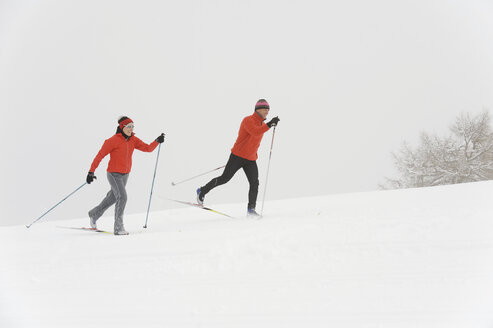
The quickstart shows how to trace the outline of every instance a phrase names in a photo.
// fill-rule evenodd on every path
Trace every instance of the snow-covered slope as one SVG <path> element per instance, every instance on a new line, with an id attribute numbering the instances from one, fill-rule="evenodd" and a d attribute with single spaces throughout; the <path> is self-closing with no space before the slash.
<path id="1" fill-rule="evenodd" d="M 27 229 L 23 226 L 0 228 L 0 327 L 270 327 L 387 327 L 391 328 L 458 327 L 493 327 L 493 182 L 478 183 L 423 189 L 348 194 L 267 202 L 262 220 L 230 219 L 200 209 L 186 208 L 151 213 L 147 230 L 142 228 L 146 215 L 130 215 L 124 219 L 131 236 L 122 236 L 58 228 L 88 226 L 87 219 L 50 222 L 48 218 Z M 219 210 L 238 216 L 244 216 L 244 204 L 214 205 Z M 100 228 L 112 231 L 111 212 L 99 221 Z"/>

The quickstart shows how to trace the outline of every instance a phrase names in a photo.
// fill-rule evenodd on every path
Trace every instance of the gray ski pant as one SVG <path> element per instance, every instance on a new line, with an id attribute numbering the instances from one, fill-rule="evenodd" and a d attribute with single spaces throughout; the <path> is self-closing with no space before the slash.
<path id="1" fill-rule="evenodd" d="M 89 211 L 89 215 L 95 222 L 99 219 L 109 207 L 115 204 L 115 213 L 114 232 L 116 232 L 124 230 L 123 219 L 124 210 L 126 205 L 127 199 L 127 194 L 125 188 L 129 175 L 130 174 L 126 174 L 111 172 L 107 172 L 107 177 L 111 187 L 111 189 L 101 203 Z"/>

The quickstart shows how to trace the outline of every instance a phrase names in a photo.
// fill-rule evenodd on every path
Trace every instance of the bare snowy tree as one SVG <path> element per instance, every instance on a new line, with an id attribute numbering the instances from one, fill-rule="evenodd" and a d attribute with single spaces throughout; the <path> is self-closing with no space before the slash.
<path id="1" fill-rule="evenodd" d="M 387 178 L 385 183 L 379 186 L 383 189 L 389 189 L 419 187 L 461 183 L 493 179 L 493 137 L 488 110 L 485 110 L 476 116 L 472 116 L 468 113 L 461 114 L 456 119 L 454 124 L 450 127 L 451 135 L 446 137 L 440 137 L 422 132 L 419 145 L 413 150 L 406 142 L 402 145 L 398 152 L 392 154 L 399 176 L 395 179 Z"/>

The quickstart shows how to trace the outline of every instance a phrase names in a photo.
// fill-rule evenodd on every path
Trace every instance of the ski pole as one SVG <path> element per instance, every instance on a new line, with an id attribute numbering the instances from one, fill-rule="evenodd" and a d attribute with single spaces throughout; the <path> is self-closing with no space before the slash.
<path id="1" fill-rule="evenodd" d="M 220 169 L 225 167 L 225 165 L 214 169 L 201 174 L 195 176 L 178 182 L 171 182 L 172 186 L 175 186 L 184 182 L 186 182 L 196 178 L 212 172 Z"/>
<path id="2" fill-rule="evenodd" d="M 276 129 L 276 126 L 274 126 L 274 130 L 273 131 L 271 144 L 269 157 L 268 164 L 266 179 L 264 190 L 263 198 L 262 203 L 261 214 L 259 215 L 263 216 L 263 212 L 266 194 L 268 178 L 269 174 L 270 165 L 272 153 L 273 146 L 275 133 Z"/>
<path id="3" fill-rule="evenodd" d="M 67 196 L 55 205 L 42 215 L 31 223 L 32 224 L 26 225 L 26 228 L 30 228 L 34 223 L 38 221 L 51 211 L 60 204 L 83 187 L 88 183 L 86 182 L 83 184 L 74 191 Z"/>
<path id="4" fill-rule="evenodd" d="M 147 228 L 148 217 L 151 203 L 152 196 L 154 184 L 157 168 L 160 151 L 161 145 L 161 143 L 160 142 L 158 149 L 158 150 L 155 167 L 152 183 L 150 195 L 147 212 L 146 217 L 145 226 L 144 224 L 143 228 Z"/>

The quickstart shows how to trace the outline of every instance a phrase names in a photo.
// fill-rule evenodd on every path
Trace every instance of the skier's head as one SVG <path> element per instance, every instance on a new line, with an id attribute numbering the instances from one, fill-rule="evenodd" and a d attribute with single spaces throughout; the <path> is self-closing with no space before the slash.
<path id="1" fill-rule="evenodd" d="M 118 120 L 118 124 L 117 133 L 120 131 L 122 131 L 125 135 L 130 136 L 131 136 L 133 131 L 134 125 L 133 120 L 126 116 L 121 116 Z"/>
<path id="2" fill-rule="evenodd" d="M 264 99 L 259 99 L 256 104 L 255 107 L 255 111 L 262 119 L 266 119 L 270 109 L 269 103 Z"/>

